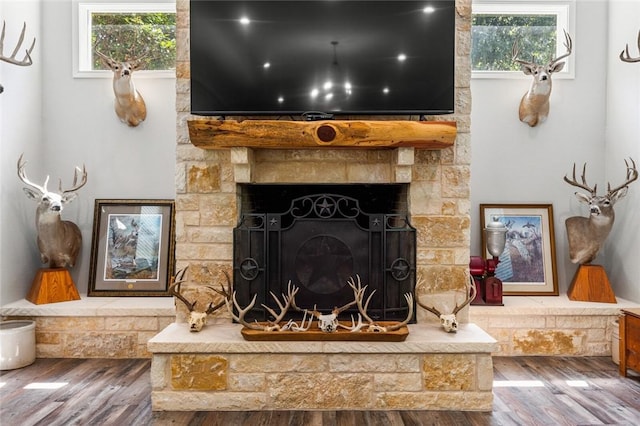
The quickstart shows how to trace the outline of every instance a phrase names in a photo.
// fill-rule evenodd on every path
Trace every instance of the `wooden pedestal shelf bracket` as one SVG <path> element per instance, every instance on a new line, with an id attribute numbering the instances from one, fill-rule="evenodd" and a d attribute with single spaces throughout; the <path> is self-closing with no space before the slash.
<path id="1" fill-rule="evenodd" d="M 409 147 L 428 149 L 442 149 L 453 145 L 457 134 L 456 122 L 424 121 L 333 121 L 310 121 L 250 120 L 241 121 L 229 120 L 188 120 L 189 133 L 192 144 L 203 149 L 215 149 L 237 147 L 285 149 L 318 148 L 322 147 L 345 148 L 386 148 Z"/>

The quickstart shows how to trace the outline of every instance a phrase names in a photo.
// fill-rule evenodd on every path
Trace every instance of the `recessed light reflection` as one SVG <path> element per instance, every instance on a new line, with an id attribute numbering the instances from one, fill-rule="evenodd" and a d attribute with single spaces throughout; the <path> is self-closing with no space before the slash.
<path id="1" fill-rule="evenodd" d="M 269 62 L 265 62 L 263 65 L 263 68 L 266 69 L 270 68 L 271 64 Z"/>
<path id="2" fill-rule="evenodd" d="M 391 91 L 390 90 L 388 87 L 384 87 L 382 90 L 382 93 L 386 95 L 387 94 Z"/>
<path id="3" fill-rule="evenodd" d="M 423 9 L 423 13 L 428 14 L 435 12 L 435 8 L 432 6 L 427 6 Z"/>
<path id="4" fill-rule="evenodd" d="M 328 101 L 332 99 L 333 97 L 333 93 L 330 92 L 325 95 L 325 101 Z"/>
<path id="5" fill-rule="evenodd" d="M 329 90 L 333 87 L 333 83 L 330 81 L 326 81 L 323 86 L 324 91 L 325 90 Z"/>
<path id="6" fill-rule="evenodd" d="M 278 96 L 277 102 L 281 104 L 282 103 L 284 102 L 284 97 L 280 96 L 279 98 Z"/>
<path id="7" fill-rule="evenodd" d="M 400 54 L 399 54 L 397 58 L 399 62 L 404 62 L 407 58 L 406 54 L 402 53 Z"/>
<path id="8" fill-rule="evenodd" d="M 318 96 L 319 92 L 320 91 L 316 88 L 315 88 L 311 90 L 310 95 L 312 98 L 316 98 Z"/>
<path id="9" fill-rule="evenodd" d="M 48 383 L 40 382 L 34 382 L 24 386 L 24 389 L 59 389 L 67 385 L 69 383 L 65 382 L 52 382 Z"/>
<path id="10" fill-rule="evenodd" d="M 242 25 L 249 25 L 251 21 L 250 20 L 248 17 L 244 16 L 240 18 L 239 21 Z"/>
<path id="11" fill-rule="evenodd" d="M 543 387 L 545 386 L 543 382 L 539 380 L 493 380 L 493 387 L 524 387 L 528 388 L 535 387 Z"/>

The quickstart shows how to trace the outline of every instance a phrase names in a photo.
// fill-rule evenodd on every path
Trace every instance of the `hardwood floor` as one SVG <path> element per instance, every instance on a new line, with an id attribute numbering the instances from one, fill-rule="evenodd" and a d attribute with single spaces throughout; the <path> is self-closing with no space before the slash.
<path id="1" fill-rule="evenodd" d="M 625 378 L 619 376 L 617 366 L 607 357 L 495 357 L 494 362 L 494 403 L 492 412 L 418 411 L 324 411 L 200 412 L 151 412 L 149 369 L 151 360 L 77 359 L 38 359 L 33 365 L 20 369 L 0 372 L 0 422 L 2 426 L 53 425 L 252 425 L 382 425 L 386 426 L 409 425 L 634 425 L 640 424 L 640 379 L 636 376 Z"/>

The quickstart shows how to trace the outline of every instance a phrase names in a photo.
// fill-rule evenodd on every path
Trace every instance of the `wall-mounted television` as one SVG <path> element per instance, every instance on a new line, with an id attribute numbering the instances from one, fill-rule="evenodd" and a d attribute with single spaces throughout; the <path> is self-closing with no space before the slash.
<path id="1" fill-rule="evenodd" d="M 454 109 L 455 0 L 369 0 L 246 1 L 240 0 L 190 0 L 190 42 L 191 112 L 198 115 L 217 116 L 250 116 L 254 115 L 295 116 L 308 114 L 333 115 L 428 115 L 452 113 Z"/>

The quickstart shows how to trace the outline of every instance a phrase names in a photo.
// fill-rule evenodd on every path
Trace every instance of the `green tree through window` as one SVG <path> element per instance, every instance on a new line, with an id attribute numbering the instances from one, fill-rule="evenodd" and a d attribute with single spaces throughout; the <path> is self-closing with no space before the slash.
<path id="1" fill-rule="evenodd" d="M 519 71 L 521 66 L 512 60 L 512 50 L 513 44 L 517 39 L 519 47 L 519 58 L 524 60 L 545 63 L 555 56 L 556 50 L 557 15 L 499 15 L 479 14 L 472 17 L 472 47 L 471 52 L 472 70 L 477 71 Z"/>
<path id="2" fill-rule="evenodd" d="M 117 61 L 128 60 L 144 56 L 142 63 L 142 69 L 149 70 L 164 70 L 175 69 L 176 49 L 175 24 L 175 13 L 92 13 L 91 39 L 93 50 L 92 62 L 94 70 L 104 70 L 108 68 L 95 53 L 96 50 L 108 56 Z"/>

